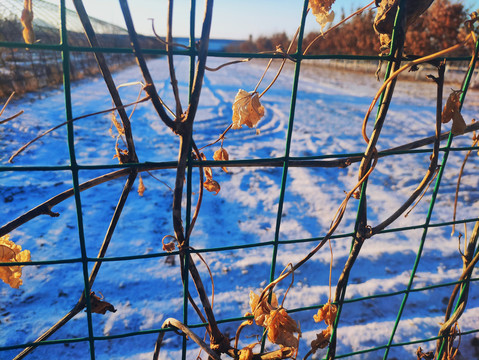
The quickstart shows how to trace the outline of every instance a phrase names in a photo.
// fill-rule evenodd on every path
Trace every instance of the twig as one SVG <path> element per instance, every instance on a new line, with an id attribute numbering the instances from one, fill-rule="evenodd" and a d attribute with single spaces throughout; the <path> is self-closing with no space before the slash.
<path id="1" fill-rule="evenodd" d="M 201 150 L 205 148 L 213 145 L 223 140 L 227 132 L 232 128 L 233 124 L 230 124 L 222 134 L 214 141 L 213 142 L 206 145 L 200 148 L 199 150 Z"/>
<path id="2" fill-rule="evenodd" d="M 0 111 L 0 116 L 2 116 L 7 106 L 13 97 L 15 93 L 16 92 L 12 92 L 5 103 Z M 14 115 L 5 119 L 0 121 L 0 125 L 5 123 L 9 121 L 14 119 L 22 114 L 23 114 L 24 111 L 22 109 L 21 111 Z"/>
<path id="3" fill-rule="evenodd" d="M 118 109 L 118 113 L 122 122 L 123 127 L 128 148 L 128 162 L 134 163 L 138 161 L 134 144 L 133 136 L 129 119 L 123 106 L 122 101 L 117 90 L 110 71 L 103 53 L 95 51 L 94 54 L 105 82 L 115 105 Z M 100 47 L 100 46 L 88 16 L 81 0 L 73 0 L 77 12 L 91 47 Z"/>
<path id="4" fill-rule="evenodd" d="M 380 232 L 402 215 L 422 192 L 436 172 L 439 155 L 439 148 L 441 128 L 442 110 L 442 97 L 444 81 L 445 64 L 443 62 L 438 69 L 438 76 L 435 80 L 437 87 L 436 116 L 435 139 L 433 151 L 428 169 L 420 184 L 417 187 L 408 199 L 389 217 L 378 225 L 371 229 L 371 236 Z"/>
<path id="5" fill-rule="evenodd" d="M 136 58 L 146 84 L 144 89 L 149 96 L 155 109 L 163 122 L 170 128 L 174 130 L 176 127 L 174 122 L 167 114 L 162 101 L 157 92 L 152 79 L 141 50 L 136 32 L 133 23 L 128 5 L 126 0 L 120 0 L 120 4 L 129 35 L 134 54 Z"/>
<path id="6" fill-rule="evenodd" d="M 418 65 L 422 63 L 428 62 L 434 59 L 445 56 L 445 55 L 458 49 L 468 42 L 471 37 L 470 33 L 465 40 L 453 46 L 443 50 L 430 55 L 419 58 L 412 61 L 393 72 L 389 78 L 385 81 L 377 92 L 367 112 L 363 121 L 362 133 L 365 141 L 369 143 L 370 141 L 366 133 L 366 126 L 370 115 L 379 98 L 383 92 L 401 73 L 410 68 Z"/>
<path id="7" fill-rule="evenodd" d="M 161 43 L 166 46 L 167 45 L 174 47 L 180 47 L 189 50 L 190 48 L 190 47 L 179 43 L 169 42 L 168 42 L 164 40 L 157 34 L 154 24 L 154 19 L 152 18 L 150 18 L 148 19 L 152 21 L 152 30 L 157 40 Z"/>
<path id="8" fill-rule="evenodd" d="M 113 216 L 106 234 L 98 254 L 96 258 L 103 258 L 105 255 L 108 247 L 119 219 L 129 194 L 132 188 L 138 173 L 137 169 L 132 169 L 129 176 L 122 191 L 120 198 L 114 212 Z M 101 260 L 95 262 L 89 278 L 89 284 L 90 288 L 87 290 L 91 290 L 91 289 L 101 266 L 102 262 Z M 82 296 L 86 295 L 84 292 Z"/>
<path id="9" fill-rule="evenodd" d="M 51 128 L 39 135 L 21 147 L 9 158 L 8 162 L 13 164 L 13 159 L 17 156 L 32 144 L 44 136 L 72 122 L 92 116 L 111 112 L 112 111 L 119 110 L 120 108 L 116 107 L 108 109 L 97 112 L 84 115 L 68 120 Z M 125 105 L 121 105 L 121 108 L 122 109 L 147 101 L 151 97 L 147 96 L 137 101 Z"/>
<path id="10" fill-rule="evenodd" d="M 327 355 L 327 359 L 334 359 L 336 353 L 337 327 L 340 317 L 342 304 L 345 295 L 349 277 L 351 271 L 359 254 L 365 239 L 371 236 L 371 230 L 367 223 L 367 200 L 366 193 L 367 177 L 361 185 L 361 194 L 359 200 L 359 204 L 355 226 L 355 231 L 352 248 L 336 286 L 335 301 L 339 303 Z M 362 179 L 364 173 L 370 174 L 377 162 L 377 152 L 376 145 L 379 139 L 380 134 L 385 121 L 394 92 L 396 79 L 390 75 L 376 95 L 375 99 L 381 97 L 381 103 L 377 114 L 371 139 L 365 139 L 367 146 L 358 171 L 358 178 Z M 391 61 L 391 70 L 394 75 L 394 70 L 400 67 L 405 37 L 406 26 L 404 12 L 405 10 L 400 8 L 397 15 L 398 19 L 394 27 L 394 37 L 395 41 L 390 52 L 395 55 Z M 367 119 L 372 109 L 371 106 L 364 119 Z M 363 121 L 363 135 L 364 133 L 364 123 L 368 120 Z M 372 158 L 374 161 L 371 166 Z"/>
<path id="11" fill-rule="evenodd" d="M 218 66 L 219 67 L 212 68 L 205 65 L 205 69 L 209 71 L 214 72 L 219 70 L 224 67 L 235 64 L 244 62 L 248 62 L 251 61 L 252 58 L 245 58 L 247 59 L 237 60 L 231 61 Z"/>
<path id="12" fill-rule="evenodd" d="M 20 111 L 14 115 L 5 119 L 4 119 L 0 121 L 0 125 L 8 122 L 18 117 L 24 113 L 24 110 L 22 110 Z"/>
<path id="13" fill-rule="evenodd" d="M 271 88 L 278 78 L 281 73 L 284 66 L 288 57 L 288 55 L 299 33 L 300 29 L 300 27 L 298 27 L 285 53 L 285 57 L 282 61 L 280 66 L 275 76 L 268 86 L 258 95 L 258 98 L 260 98 Z"/>
<path id="14" fill-rule="evenodd" d="M 90 293 L 92 287 L 102 263 L 100 259 L 95 264 L 91 272 L 89 279 L 89 288 L 82 292 L 80 298 L 74 308 L 54 325 L 33 342 L 36 343 L 46 340 L 80 312 L 85 307 L 86 301 L 86 293 Z M 137 171 L 133 169 L 131 172 L 123 190 L 106 235 L 99 252 L 98 258 L 104 257 L 117 223 L 121 214 L 124 205 L 132 187 L 136 177 Z M 37 346 L 33 345 L 24 349 L 15 359 L 20 360 L 34 349 Z"/>
<path id="15" fill-rule="evenodd" d="M 460 169 L 456 186 L 455 197 L 454 201 L 453 216 L 453 222 L 451 235 L 454 234 L 455 230 L 455 225 L 454 223 L 456 219 L 457 204 L 458 202 L 459 190 L 462 177 L 466 163 L 472 151 L 473 150 L 469 150 L 466 154 Z M 471 147 L 473 147 L 477 145 L 479 141 L 479 139 L 475 139 L 473 142 Z"/>
<path id="16" fill-rule="evenodd" d="M 209 348 L 207 344 L 186 326 L 177 320 L 173 318 L 167 318 L 164 322 L 161 328 L 163 329 L 168 328 L 174 328 L 180 330 L 187 336 L 197 344 L 214 360 L 221 360 L 218 354 L 216 354 L 213 350 Z M 156 343 L 154 353 L 153 360 L 158 360 L 161 344 L 163 337 L 162 332 L 160 332 L 159 337 Z"/>
<path id="17" fill-rule="evenodd" d="M 189 243 L 189 239 L 195 225 L 196 221 L 198 217 L 202 202 L 204 191 L 204 176 L 203 167 L 201 164 L 202 159 L 199 150 L 193 140 L 192 147 L 194 151 L 199 162 L 199 181 L 198 198 L 196 206 L 188 229 L 188 233 L 186 234 L 185 239 L 186 243 Z"/>
<path id="18" fill-rule="evenodd" d="M 178 87 L 178 83 L 174 66 L 174 62 L 173 55 L 171 50 L 171 46 L 169 45 L 173 40 L 172 36 L 173 18 L 173 1 L 168 1 L 168 5 L 167 36 L 167 40 L 166 47 L 168 62 L 170 77 L 170 83 L 171 83 L 176 104 L 176 119 L 180 119 L 183 112 Z"/>
<path id="19" fill-rule="evenodd" d="M 474 253 L 479 237 L 479 220 L 476 223 L 467 247 L 465 248 L 465 252 L 463 256 L 463 272 L 458 280 L 458 284 L 456 284 L 449 299 L 445 314 L 445 321 L 442 325 L 438 335 L 442 338 L 438 340 L 436 348 L 436 355 L 440 354 L 445 345 L 447 349 L 448 339 L 443 337 L 450 332 L 451 328 L 464 312 L 467 303 L 468 295 L 468 283 L 464 284 L 462 282 L 471 278 L 475 266 L 479 260 L 479 250 L 474 257 Z M 455 299 L 460 289 L 461 291 L 459 302 L 453 314 L 451 315 Z"/>
<path id="20" fill-rule="evenodd" d="M 419 196 L 415 203 L 411 207 L 404 215 L 404 217 L 407 217 L 420 202 L 425 195 L 430 186 L 435 179 L 438 174 L 439 170 L 437 167 L 436 170 L 431 178 L 423 190 L 422 194 Z"/>
<path id="21" fill-rule="evenodd" d="M 77 305 L 53 326 L 33 342 L 34 344 L 27 347 L 18 354 L 13 360 L 21 360 L 35 349 L 39 345 L 34 345 L 47 339 L 59 329 L 63 326 L 75 316 L 83 310 L 86 304 L 85 301 L 77 303 Z"/>

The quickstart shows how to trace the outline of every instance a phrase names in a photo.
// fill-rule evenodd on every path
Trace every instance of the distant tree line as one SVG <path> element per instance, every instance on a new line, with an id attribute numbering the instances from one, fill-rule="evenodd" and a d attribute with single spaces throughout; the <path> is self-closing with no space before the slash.
<path id="1" fill-rule="evenodd" d="M 464 5 L 460 2 L 455 2 L 448 0 L 435 0 L 429 9 L 413 24 L 408 29 L 405 42 L 405 54 L 416 55 L 430 54 L 455 44 L 464 38 L 464 33 L 461 29 L 463 22 L 469 18 Z M 380 51 L 378 36 L 373 29 L 373 23 L 376 11 L 370 10 L 354 17 L 314 43 L 307 54 L 338 54 L 361 55 L 377 55 Z M 255 40 L 251 38 L 247 41 L 229 46 L 227 50 L 231 52 L 258 52 L 275 50 L 277 45 L 281 45 L 286 50 L 291 40 L 284 32 L 269 37 L 261 36 Z M 306 34 L 303 40 L 303 49 L 319 35 L 319 31 Z M 467 50 L 463 49 L 454 55 L 468 55 Z M 344 11 L 340 18 L 345 19 Z"/>

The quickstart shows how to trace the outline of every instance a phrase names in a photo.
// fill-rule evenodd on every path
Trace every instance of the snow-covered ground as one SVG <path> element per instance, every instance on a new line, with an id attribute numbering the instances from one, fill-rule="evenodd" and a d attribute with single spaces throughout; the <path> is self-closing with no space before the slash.
<path id="1" fill-rule="evenodd" d="M 171 208 L 175 171 L 167 169 L 150 172 L 160 181 L 143 172 L 146 190 L 142 198 L 134 191 L 130 194 L 106 257 L 153 255 L 144 259 L 104 262 L 92 290 L 117 307 L 116 313 L 93 314 L 93 333 L 99 337 L 126 334 L 142 330 L 158 329 L 168 316 L 183 320 L 180 267 L 153 253 L 163 253 L 161 238 L 172 233 Z M 222 185 L 218 196 L 206 192 L 190 245 L 195 249 L 226 248 L 220 251 L 202 253 L 213 274 L 215 291 L 214 311 L 218 319 L 238 318 L 249 310 L 249 293 L 265 286 L 269 281 L 283 169 L 279 167 L 230 167 L 228 174 L 214 167 L 214 178 Z M 367 240 L 353 269 L 338 330 L 338 355 L 385 345 L 389 338 L 415 262 L 433 186 L 408 217 L 401 217 L 390 228 L 419 226 L 397 232 L 386 232 Z M 292 133 L 290 156 L 297 157 L 364 152 L 366 146 L 361 135 L 362 119 L 379 85 L 373 74 L 350 73 L 304 65 L 301 69 Z M 63 92 L 58 89 L 32 94 L 10 104 L 5 115 L 24 110 L 22 117 L 0 126 L 1 151 L 0 156 L 0 213 L 1 225 L 72 186 L 71 172 L 63 170 L 14 172 L 6 170 L 8 157 L 28 140 L 65 120 Z M 276 276 L 290 263 L 300 261 L 327 231 L 338 206 L 357 181 L 358 163 L 343 169 L 289 167 L 284 202 L 278 234 Z M 73 261 L 26 266 L 23 271 L 24 284 L 17 290 L 0 283 L 0 347 L 32 342 L 76 304 L 84 285 L 82 263 Z M 231 130 L 223 143 L 232 160 L 284 157 L 294 75 L 292 66 L 287 66 L 273 87 L 261 99 L 267 113 L 259 123 L 260 135 L 252 129 Z M 200 148 L 216 139 L 231 122 L 233 100 L 238 89 L 253 90 L 266 65 L 263 61 L 234 65 L 206 74 L 199 111 L 196 118 L 194 139 Z M 377 149 L 383 150 L 435 134 L 435 84 L 409 81 L 399 82 Z M 429 163 L 429 152 L 381 158 L 368 184 L 368 222 L 374 227 L 403 203 L 421 181 Z M 72 197 L 53 208 L 61 217 L 40 216 L 11 232 L 11 240 L 31 251 L 33 261 L 67 260 L 81 258 L 75 202 Z M 429 228 L 412 288 L 457 281 L 463 264 L 458 249 L 458 232 L 451 237 L 451 226 Z M 453 285 L 410 293 L 393 344 L 428 338 L 437 335 Z M 125 181 L 124 177 L 80 193 L 87 256 L 96 257 Z M 131 120 L 139 161 L 176 161 L 178 139 L 161 121 L 149 103 L 139 104 Z M 287 309 L 315 306 L 328 302 L 330 251 L 327 246 L 294 274 L 294 283 L 283 305 Z M 75 148 L 78 165 L 116 164 L 114 140 L 109 134 L 110 116 L 106 114 L 75 121 Z M 39 140 L 14 160 L 14 166 L 57 166 L 70 164 L 65 127 Z M 96 359 L 150 359 L 156 338 L 155 334 L 95 340 Z M 72 85 L 73 117 L 109 108 L 112 104 L 102 79 L 89 79 Z M 450 153 L 431 221 L 432 225 L 452 219 L 455 185 L 465 151 Z M 478 157 L 474 151 L 466 167 L 461 188 L 457 219 L 476 218 L 479 213 L 478 184 Z M 27 359 L 90 358 L 88 341 L 40 346 Z M 300 353 L 303 357 L 316 334 L 325 327 L 313 322 L 314 309 L 291 313 L 303 330 Z M 159 93 L 167 104 L 174 106 L 165 58 L 149 62 Z M 333 290 L 349 253 L 352 238 L 347 235 L 332 240 L 334 257 L 332 278 Z M 471 287 L 467 309 L 458 324 L 462 331 L 478 329 L 479 295 L 476 281 Z M 87 315 L 83 311 L 50 339 L 82 338 L 88 336 Z M 180 359 L 181 337 L 170 333 L 165 336 L 161 359 Z M 413 359 L 418 345 L 431 351 L 435 342 L 392 347 L 388 359 Z M 352 198 L 337 235 L 353 232 L 357 202 Z M 189 65 L 187 57 L 177 57 L 176 66 L 185 105 Z M 479 113 L 478 91 L 469 91 L 463 113 L 467 123 Z M 132 67 L 115 74 L 116 85 L 142 80 L 137 67 Z M 478 356 L 471 343 L 476 335 L 463 336 L 460 349 L 468 360 Z M 139 85 L 120 88 L 125 103 L 136 100 Z M 111 171 L 103 169 L 79 170 L 80 182 Z M 223 332 L 233 337 L 240 321 L 219 325 Z M 355 359 L 382 359 L 384 349 L 356 356 Z M 206 267 L 196 262 L 208 291 L 212 292 Z M 454 139 L 454 146 L 470 146 L 471 134 Z M 0 350 L 0 359 L 11 359 L 19 350 Z M 288 279 L 275 288 L 281 299 L 289 285 Z M 260 336 L 262 329 L 254 325 L 244 334 Z M 192 342 L 187 357 L 193 360 L 199 352 Z M 260 92 L 275 74 L 272 68 L 259 88 Z M 217 145 L 204 149 L 205 156 L 211 160 Z M 389 293 L 396 295 L 353 301 L 361 297 Z M 197 323 L 199 319 L 190 309 L 188 322 Z M 211 58 L 208 65 L 217 66 L 222 60 Z M 243 346 L 256 340 L 242 337 Z M 252 245 L 236 250 L 235 245 Z M 445 88 L 446 97 L 452 85 Z"/>

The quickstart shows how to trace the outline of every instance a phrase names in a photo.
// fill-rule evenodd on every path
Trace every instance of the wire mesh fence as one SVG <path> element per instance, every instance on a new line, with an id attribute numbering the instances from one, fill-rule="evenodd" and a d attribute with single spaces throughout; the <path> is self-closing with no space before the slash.
<path id="1" fill-rule="evenodd" d="M 447 62 L 466 64 L 460 85 L 448 81 L 443 60 L 449 52 L 418 59 L 402 54 L 406 1 L 400 1 L 388 54 L 381 56 L 307 55 L 303 41 L 309 1 L 302 3 L 299 31 L 290 48 L 267 53 L 224 52 L 208 49 L 213 2 L 207 0 L 201 34 L 194 32 L 201 6 L 191 1 L 189 45 L 156 44 L 137 41 L 126 0 L 120 1 L 131 46 L 101 46 L 80 0 L 73 1 L 89 45 L 73 41 L 64 0 L 58 5 L 59 43 L 49 44 L 2 40 L 0 51 L 46 55 L 31 68 L 49 78 L 62 77 L 63 90 L 44 93 L 44 102 L 12 102 L 5 108 L 0 135 L 5 150 L 0 169 L 3 203 L 1 233 L 31 251 L 31 261 L 21 260 L 2 244 L 2 268 L 14 272 L 23 265 L 23 284 L 16 290 L 3 285 L 0 324 L 7 335 L 0 344 L 0 358 L 35 359 L 68 357 L 97 359 L 190 358 L 200 357 L 253 359 L 300 358 L 354 359 L 455 358 L 455 347 L 472 357 L 477 353 L 478 279 L 472 276 L 478 257 L 477 195 L 474 181 L 478 151 L 475 122 L 463 126 L 455 120 L 461 112 L 467 120 L 478 108 L 470 89 L 479 45 L 474 34 L 467 39 L 475 47 L 471 57 L 447 58 Z M 387 63 L 382 84 L 366 81 L 363 74 L 335 70 L 321 65 L 334 59 L 347 59 L 360 65 L 371 61 Z M 237 90 L 264 78 L 265 85 L 247 93 L 246 111 L 259 120 L 258 131 L 245 123 L 230 131 L 231 118 L 236 119 Z M 80 87 L 73 81 L 77 56 L 94 56 L 103 77 L 92 77 Z M 430 65 L 430 82 L 402 80 L 395 75 L 426 62 Z M 139 63 L 112 75 L 109 53 Z M 6 163 L 12 152 L 50 128 L 56 128 L 16 155 L 14 164 Z M 462 179 L 457 216 L 451 217 L 458 171 Z M 444 102 L 452 107 L 453 130 L 444 129 Z M 462 236 L 450 236 L 451 226 L 470 226 Z M 61 72 L 49 72 L 43 62 L 61 63 Z M 224 147 L 233 159 L 212 156 Z M 451 92 L 443 84 L 457 86 L 451 100 L 443 101 Z M 376 112 L 376 122 L 364 120 L 365 112 Z M 325 324 L 312 321 L 322 310 Z M 270 325 L 278 318 L 281 313 L 286 324 Z M 7 111 L 19 116 L 4 123 Z M 278 68 L 266 72 L 271 58 Z M 263 328 L 257 312 L 264 311 Z M 254 318 L 256 325 L 243 325 Z M 142 54 L 153 55 L 147 62 Z"/>

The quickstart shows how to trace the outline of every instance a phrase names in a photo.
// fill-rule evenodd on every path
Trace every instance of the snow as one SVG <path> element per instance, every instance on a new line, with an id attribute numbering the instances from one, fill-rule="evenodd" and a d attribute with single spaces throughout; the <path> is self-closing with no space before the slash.
<path id="1" fill-rule="evenodd" d="M 214 167 L 214 177 L 222 186 L 218 196 L 206 192 L 190 246 L 201 251 L 213 275 L 215 292 L 214 312 L 218 319 L 238 318 L 248 311 L 249 291 L 257 291 L 269 282 L 274 240 L 278 240 L 276 274 L 304 257 L 327 231 L 344 196 L 357 182 L 358 163 L 344 169 L 288 167 L 281 223 L 276 224 L 283 169 L 279 167 L 228 167 L 228 174 Z M 146 255 L 143 259 L 104 262 L 92 290 L 116 307 L 117 313 L 92 314 L 94 336 L 112 336 L 159 328 L 167 317 L 182 319 L 183 290 L 178 262 L 170 264 L 161 248 L 163 236 L 173 234 L 171 207 L 175 171 L 167 169 L 151 171 L 160 182 L 143 172 L 142 176 L 147 190 L 142 198 L 132 190 L 107 253 L 107 258 Z M 288 64 L 274 86 L 260 99 L 267 112 L 259 124 L 260 134 L 251 129 L 231 130 L 223 143 L 232 160 L 285 157 L 289 119 L 293 118 L 290 157 L 364 152 L 366 145 L 361 135 L 362 119 L 379 85 L 373 74 L 350 73 L 302 64 L 295 114 L 290 114 L 294 69 Z M 76 304 L 84 285 L 82 264 L 73 260 L 81 258 L 75 202 L 72 197 L 51 209 L 62 214 L 57 218 L 40 216 L 11 232 L 11 240 L 30 250 L 34 261 L 71 259 L 72 261 L 24 267 L 24 283 L 18 291 L 0 283 L 1 347 L 32 342 Z M 352 271 L 339 326 L 337 355 L 387 344 L 413 268 L 432 192 L 432 186 L 408 217 L 401 217 L 389 228 L 420 227 L 380 234 L 367 240 Z M 0 182 L 0 217 L 3 224 L 72 186 L 69 170 L 9 172 L 8 157 L 30 139 L 65 120 L 63 91 L 54 89 L 25 96 L 9 104 L 7 115 L 25 109 L 23 116 L 2 126 L 0 136 L 2 143 Z M 199 148 L 215 140 L 230 125 L 233 99 L 238 89 L 253 90 L 267 63 L 254 61 L 207 72 L 193 135 Z M 400 81 L 377 149 L 383 150 L 435 134 L 435 86 L 429 82 Z M 422 179 L 429 163 L 429 153 L 396 155 L 380 159 L 368 185 L 368 221 L 376 226 L 407 199 Z M 456 281 L 463 269 L 456 236 L 450 236 L 451 227 L 429 228 L 412 289 Z M 394 343 L 436 336 L 453 286 L 410 292 Z M 87 256 L 96 258 L 125 181 L 119 178 L 80 193 Z M 139 161 L 176 162 L 179 139 L 163 124 L 149 103 L 139 104 L 131 120 Z M 330 252 L 327 246 L 294 273 L 294 284 L 287 294 L 285 308 L 315 307 L 328 301 Z M 76 158 L 79 165 L 117 164 L 114 148 L 116 139 L 109 136 L 110 114 L 103 114 L 74 122 Z M 65 126 L 36 142 L 15 159 L 14 166 L 61 166 L 70 164 L 66 130 Z M 96 359 L 151 359 L 157 333 L 95 340 Z M 72 84 L 73 117 L 111 107 L 111 100 L 101 79 L 88 79 Z M 451 221 L 456 181 L 465 152 L 450 153 L 431 223 Z M 333 293 L 350 249 L 358 200 L 351 200 L 333 241 Z M 463 177 L 457 219 L 478 217 L 478 157 L 471 155 Z M 62 345 L 40 346 L 28 359 L 89 358 L 86 340 Z M 150 60 L 149 64 L 158 92 L 166 103 L 174 106 L 165 58 Z M 304 357 L 310 342 L 322 328 L 311 320 L 317 309 L 291 313 L 303 329 L 300 352 Z M 476 330 L 479 311 L 477 282 L 472 283 L 467 308 L 459 323 L 462 330 Z M 86 313 L 82 312 L 50 339 L 64 339 L 88 337 Z M 178 359 L 181 352 L 181 337 L 168 332 L 165 337 L 160 359 Z M 189 65 L 187 57 L 176 57 L 175 61 L 182 98 L 185 105 Z M 430 350 L 435 342 L 393 347 L 389 358 L 413 358 L 418 345 Z M 470 90 L 463 113 L 467 123 L 478 113 L 477 90 Z M 135 66 L 115 73 L 116 84 L 139 81 L 142 77 Z M 119 89 L 125 104 L 138 98 L 139 84 Z M 473 335 L 463 336 L 461 350 L 466 358 L 474 358 Z M 205 265 L 194 257 L 209 295 L 213 288 Z M 80 183 L 111 170 L 81 169 L 79 173 Z M 384 349 L 358 355 L 355 359 L 381 359 Z M 233 336 L 239 322 L 221 324 L 219 329 Z M 470 134 L 454 139 L 454 146 L 470 146 Z M 276 287 L 281 300 L 291 282 L 289 278 Z M 271 80 L 277 68 L 273 67 L 259 87 L 260 93 Z M 12 358 L 19 350 L 0 350 L 0 358 Z M 245 330 L 244 335 L 259 335 L 263 329 L 253 326 Z M 199 355 L 195 345 L 189 343 L 187 359 Z M 202 150 L 210 160 L 217 145 Z M 189 323 L 201 321 L 189 310 Z M 209 66 L 219 66 L 221 59 L 209 59 Z M 363 297 L 394 293 L 371 299 L 356 300 Z M 193 284 L 189 285 L 193 296 L 199 302 Z M 242 336 L 241 345 L 254 341 Z M 195 174 L 193 191 L 197 194 Z M 252 247 L 237 249 L 241 244 Z M 211 253 L 210 248 L 223 248 Z M 205 331 L 195 331 L 202 337 Z"/>

